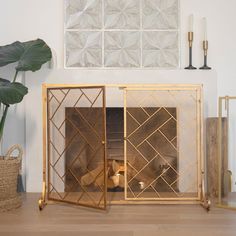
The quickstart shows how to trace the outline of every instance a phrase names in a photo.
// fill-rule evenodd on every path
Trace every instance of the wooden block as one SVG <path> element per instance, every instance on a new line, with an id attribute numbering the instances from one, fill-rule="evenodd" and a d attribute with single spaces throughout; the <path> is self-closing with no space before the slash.
<path id="1" fill-rule="evenodd" d="M 218 190 L 219 186 L 218 175 L 219 168 L 218 157 L 218 146 L 217 148 L 218 140 L 218 131 L 219 133 L 218 124 L 218 118 L 213 117 L 215 118 L 207 118 L 206 123 L 206 147 L 207 169 L 207 191 L 210 198 L 214 198 L 218 197 Z M 227 139 L 228 141 L 227 134 L 227 120 L 226 118 L 222 118 L 222 151 L 223 155 L 222 168 L 222 180 L 224 177 L 224 173 L 227 169 L 228 164 L 227 161 Z M 222 188 L 222 192 L 224 191 Z"/>

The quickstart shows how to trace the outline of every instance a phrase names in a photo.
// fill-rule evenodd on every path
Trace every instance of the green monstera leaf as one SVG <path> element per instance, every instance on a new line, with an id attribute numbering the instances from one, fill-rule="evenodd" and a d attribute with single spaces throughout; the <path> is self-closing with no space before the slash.
<path id="1" fill-rule="evenodd" d="M 24 96 L 28 93 L 28 88 L 21 84 L 22 83 L 15 82 L 11 82 L 7 80 L 0 78 L 0 103 L 2 103 L 6 105 L 9 105 L 19 103 L 23 100 Z"/>
<path id="2" fill-rule="evenodd" d="M 45 42 L 41 39 L 36 39 L 38 40 L 34 40 L 25 42 L 21 42 L 17 41 L 9 45 L 1 46 L 0 49 L 0 67 L 2 66 L 9 65 L 7 64 L 18 62 L 17 66 L 16 67 L 16 71 L 34 71 L 32 72 L 39 70 L 43 64 L 51 60 L 52 56 L 51 50 Z"/>
<path id="3" fill-rule="evenodd" d="M 28 88 L 21 83 L 15 82 L 17 78 L 18 72 L 23 71 L 35 71 L 40 70 L 43 64 L 51 60 L 52 56 L 51 50 L 47 44 L 41 39 L 31 40 L 33 41 L 21 42 L 17 41 L 9 45 L 0 46 L 0 67 L 5 66 L 12 63 L 16 63 L 15 71 L 15 75 L 12 82 L 0 78 L 0 108 L 4 108 L 0 118 L 0 142 L 3 135 L 4 127 L 8 112 L 9 106 L 13 104 L 20 103 L 28 92 Z"/>

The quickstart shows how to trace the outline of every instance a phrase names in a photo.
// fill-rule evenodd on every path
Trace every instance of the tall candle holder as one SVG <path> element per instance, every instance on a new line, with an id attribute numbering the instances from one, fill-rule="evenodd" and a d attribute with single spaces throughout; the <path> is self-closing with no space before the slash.
<path id="1" fill-rule="evenodd" d="M 209 41 L 205 40 L 203 42 L 204 58 L 204 65 L 198 69 L 205 70 L 211 70 L 211 66 L 210 68 L 207 64 L 208 46 L 208 42 Z"/>
<path id="2" fill-rule="evenodd" d="M 189 66 L 187 67 L 185 67 L 185 69 L 192 70 L 198 69 L 192 65 L 192 53 L 193 39 L 193 32 L 188 32 L 188 36 L 189 48 Z"/>

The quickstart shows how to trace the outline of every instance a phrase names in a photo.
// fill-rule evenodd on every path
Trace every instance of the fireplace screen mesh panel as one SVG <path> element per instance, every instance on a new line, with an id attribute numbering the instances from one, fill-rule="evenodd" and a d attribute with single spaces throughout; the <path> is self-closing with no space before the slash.
<path id="1" fill-rule="evenodd" d="M 125 196 L 126 200 L 195 200 L 199 199 L 199 137 L 199 129 L 198 125 L 199 121 L 198 94 L 198 90 L 164 89 L 145 89 L 127 88 L 125 92 L 125 154 L 126 178 L 126 183 Z"/>
<path id="2" fill-rule="evenodd" d="M 106 187 L 105 168 L 106 164 L 105 155 L 105 119 L 104 96 L 104 87 L 85 87 L 83 88 L 51 88 L 47 90 L 48 110 L 48 177 L 48 196 L 49 200 L 54 200 L 103 209 L 106 207 Z"/>

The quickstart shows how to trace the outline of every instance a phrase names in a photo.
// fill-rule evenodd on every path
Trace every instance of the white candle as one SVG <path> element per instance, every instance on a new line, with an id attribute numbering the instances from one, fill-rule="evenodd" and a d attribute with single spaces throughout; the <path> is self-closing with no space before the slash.
<path id="1" fill-rule="evenodd" d="M 207 20 L 204 16 L 203 20 L 203 24 L 204 36 L 204 41 L 207 41 Z"/>
<path id="2" fill-rule="evenodd" d="M 193 32 L 193 23 L 194 19 L 193 15 L 194 14 L 190 15 L 189 20 L 189 32 Z"/>

